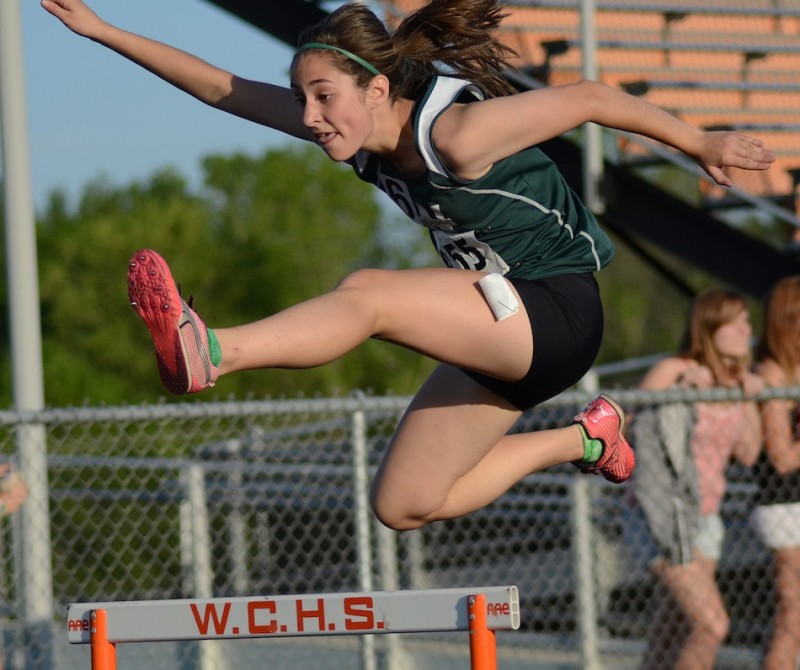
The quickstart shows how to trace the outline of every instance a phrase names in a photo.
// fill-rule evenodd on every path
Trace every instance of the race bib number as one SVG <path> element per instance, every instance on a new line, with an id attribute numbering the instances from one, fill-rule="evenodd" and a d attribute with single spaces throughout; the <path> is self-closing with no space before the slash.
<path id="1" fill-rule="evenodd" d="M 474 231 L 470 231 L 463 233 L 454 233 L 438 230 L 432 230 L 431 235 L 435 245 L 444 262 L 448 267 L 498 273 L 503 275 L 508 272 L 509 266 L 490 246 L 476 238 Z"/>

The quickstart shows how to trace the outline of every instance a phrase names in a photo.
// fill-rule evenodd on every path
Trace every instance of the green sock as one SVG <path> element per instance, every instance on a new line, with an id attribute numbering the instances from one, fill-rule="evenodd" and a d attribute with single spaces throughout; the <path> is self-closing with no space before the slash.
<path id="1" fill-rule="evenodd" d="M 221 363 L 222 357 L 222 353 L 220 345 L 216 336 L 212 329 L 207 328 L 209 354 L 212 365 L 217 366 Z"/>
<path id="2" fill-rule="evenodd" d="M 600 440 L 589 437 L 581 424 L 577 424 L 581 432 L 584 444 L 584 452 L 583 461 L 589 463 L 597 462 L 603 454 L 603 444 Z"/>

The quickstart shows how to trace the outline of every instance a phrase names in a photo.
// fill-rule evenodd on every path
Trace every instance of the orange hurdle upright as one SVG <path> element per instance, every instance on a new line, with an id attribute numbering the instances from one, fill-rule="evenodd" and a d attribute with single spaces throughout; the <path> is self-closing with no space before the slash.
<path id="1" fill-rule="evenodd" d="M 93 670 L 116 670 L 116 646 L 108 641 L 107 632 L 107 612 L 104 608 L 91 611 L 90 643 L 91 645 L 91 662 Z"/>
<path id="2" fill-rule="evenodd" d="M 494 631 L 487 627 L 487 605 L 485 595 L 479 594 L 468 598 L 468 602 L 471 670 L 497 670 L 496 643 L 496 637 Z"/>

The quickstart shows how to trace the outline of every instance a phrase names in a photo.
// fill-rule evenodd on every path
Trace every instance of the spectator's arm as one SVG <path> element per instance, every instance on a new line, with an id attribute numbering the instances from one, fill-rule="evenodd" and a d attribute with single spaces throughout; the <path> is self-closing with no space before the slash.
<path id="1" fill-rule="evenodd" d="M 768 458 L 773 467 L 781 474 L 786 474 L 800 468 L 800 440 L 796 439 L 795 430 L 791 420 L 792 412 L 792 399 L 771 399 L 761 403 L 761 414 L 763 426 L 764 447 Z M 787 386 L 787 379 L 777 364 L 767 361 L 759 366 L 759 373 L 768 386 L 777 387 Z"/>

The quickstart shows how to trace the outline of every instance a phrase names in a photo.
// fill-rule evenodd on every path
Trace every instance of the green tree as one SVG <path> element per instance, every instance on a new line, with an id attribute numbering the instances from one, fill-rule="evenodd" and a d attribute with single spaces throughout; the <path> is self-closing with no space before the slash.
<path id="1" fill-rule="evenodd" d="M 74 210 L 60 192 L 52 194 L 38 227 L 46 396 L 49 405 L 148 401 L 163 396 L 147 331 L 127 304 L 125 280 L 128 259 L 137 248 L 155 248 L 167 258 L 185 293 L 196 294 L 199 312 L 214 326 L 221 327 L 256 320 L 335 287 L 338 281 L 353 269 L 389 256 L 379 234 L 383 216 L 372 189 L 313 148 L 271 150 L 260 156 L 210 156 L 204 160 L 205 184 L 198 194 L 191 192 L 182 176 L 168 169 L 157 173 L 144 182 L 117 188 L 100 179 L 88 185 Z M 338 362 L 308 371 L 261 370 L 222 378 L 217 388 L 217 395 L 287 396 L 342 393 L 357 389 L 406 393 L 415 389 L 433 365 L 424 358 L 385 343 L 369 342 Z M 214 392 L 192 397 L 208 399 Z"/>
<path id="2" fill-rule="evenodd" d="M 46 398 L 50 405 L 79 403 L 83 401 L 116 403 L 144 399 L 158 389 L 153 383 L 153 362 L 146 333 L 127 303 L 125 282 L 128 259 L 137 248 L 147 246 L 191 257 L 204 254 L 213 246 L 208 208 L 203 199 L 189 193 L 184 178 L 171 171 L 163 171 L 152 176 L 146 183 L 116 188 L 100 180 L 87 186 L 75 211 L 70 212 L 61 194 L 53 194 L 39 225 L 39 261 Z"/>

